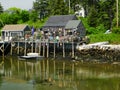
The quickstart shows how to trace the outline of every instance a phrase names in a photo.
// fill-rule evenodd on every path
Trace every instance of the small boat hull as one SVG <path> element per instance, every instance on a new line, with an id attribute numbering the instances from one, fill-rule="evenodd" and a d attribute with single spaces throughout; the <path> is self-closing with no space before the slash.
<path id="1" fill-rule="evenodd" d="M 19 56 L 19 60 L 32 60 L 36 59 L 37 60 L 42 60 L 43 58 L 43 56 Z"/>
<path id="2" fill-rule="evenodd" d="M 39 56 L 39 53 L 27 53 L 27 56 L 33 56 L 34 57 Z"/>

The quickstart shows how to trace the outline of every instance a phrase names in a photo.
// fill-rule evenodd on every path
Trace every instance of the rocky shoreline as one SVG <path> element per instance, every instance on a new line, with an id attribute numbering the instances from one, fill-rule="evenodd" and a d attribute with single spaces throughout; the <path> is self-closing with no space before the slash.
<path id="1" fill-rule="evenodd" d="M 118 45 L 112 45 L 108 43 L 110 42 L 99 42 L 95 43 L 86 45 L 80 45 L 76 47 L 77 49 L 77 56 L 80 56 L 77 58 L 81 58 L 83 60 L 87 60 L 87 61 L 91 60 L 95 60 L 112 62 L 120 61 L 120 44 Z"/>

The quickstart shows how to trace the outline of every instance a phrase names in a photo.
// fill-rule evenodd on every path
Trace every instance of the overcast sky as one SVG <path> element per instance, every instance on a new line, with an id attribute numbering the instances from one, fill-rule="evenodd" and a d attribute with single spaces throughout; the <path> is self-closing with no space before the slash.
<path id="1" fill-rule="evenodd" d="M 33 1 L 36 1 L 34 0 L 0 0 L 0 2 L 4 10 L 5 10 L 11 7 L 15 7 L 28 10 L 32 8 L 33 6 Z"/>

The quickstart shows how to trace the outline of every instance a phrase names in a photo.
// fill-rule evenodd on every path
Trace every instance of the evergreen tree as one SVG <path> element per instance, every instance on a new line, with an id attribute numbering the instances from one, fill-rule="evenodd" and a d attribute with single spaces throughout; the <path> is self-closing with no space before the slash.
<path id="1" fill-rule="evenodd" d="M 112 25 L 112 23 L 114 15 L 114 7 L 113 9 L 115 2 L 112 0 L 110 1 L 103 1 L 99 2 L 99 8 L 97 8 L 99 15 L 98 13 L 98 17 L 99 21 L 98 24 L 103 23 L 106 29 L 111 29 Z"/>
<path id="2" fill-rule="evenodd" d="M 38 13 L 38 17 L 41 19 L 45 19 L 43 18 L 46 17 L 48 14 L 48 0 L 36 0 L 33 4 L 33 9 Z"/>
<path id="3" fill-rule="evenodd" d="M 54 3 L 53 9 L 52 10 L 52 14 L 55 15 L 64 15 L 68 14 L 68 7 L 64 1 L 65 0 L 56 0 Z"/>
<path id="4" fill-rule="evenodd" d="M 97 18 L 98 14 L 94 7 L 95 6 L 93 6 L 90 11 L 89 15 L 88 16 L 88 24 L 92 27 L 96 27 L 97 25 Z"/>

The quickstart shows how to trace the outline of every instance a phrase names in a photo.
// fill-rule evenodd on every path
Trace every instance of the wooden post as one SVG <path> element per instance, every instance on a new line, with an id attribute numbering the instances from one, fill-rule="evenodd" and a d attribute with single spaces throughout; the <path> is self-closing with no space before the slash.
<path id="1" fill-rule="evenodd" d="M 43 42 L 43 57 L 45 57 L 45 39 Z"/>
<path id="2" fill-rule="evenodd" d="M 41 40 L 40 38 L 39 47 L 39 55 L 41 55 Z"/>
<path id="3" fill-rule="evenodd" d="M 64 40 L 63 43 L 63 58 L 65 58 L 65 49 Z"/>
<path id="4" fill-rule="evenodd" d="M 19 54 L 19 40 L 18 42 L 18 46 L 16 47 L 18 47 L 17 54 Z"/>
<path id="5" fill-rule="evenodd" d="M 3 40 L 3 58 L 4 56 L 4 50 L 5 52 L 4 47 L 5 47 L 4 44 L 5 42 Z"/>
<path id="6" fill-rule="evenodd" d="M 54 59 L 56 55 L 55 56 L 56 50 L 56 43 L 55 45 L 56 40 L 55 35 L 56 37 L 55 32 L 56 31 L 53 32 L 54 36 L 53 39 L 54 37 L 53 41 L 54 47 Z"/>
<path id="7" fill-rule="evenodd" d="M 74 43 L 72 39 L 72 58 L 74 58 Z"/>
<path id="8" fill-rule="evenodd" d="M 33 54 L 33 42 L 32 40 L 32 46 L 31 51 Z"/>
<path id="9" fill-rule="evenodd" d="M 0 48 L 0 52 L 1 50 L 3 57 L 4 55 L 3 56 L 4 52 L 4 41 Z"/>
<path id="10" fill-rule="evenodd" d="M 54 40 L 54 59 L 56 55 L 56 45 Z"/>
<path id="11" fill-rule="evenodd" d="M 12 41 L 11 43 L 11 56 L 12 54 Z"/>
<path id="12" fill-rule="evenodd" d="M 47 46 L 47 59 L 49 56 L 49 41 L 48 39 Z"/>
<path id="13" fill-rule="evenodd" d="M 35 42 L 35 53 L 37 53 L 37 42 Z"/>
<path id="14" fill-rule="evenodd" d="M 26 55 L 26 41 L 25 39 L 25 44 L 24 55 Z"/>

